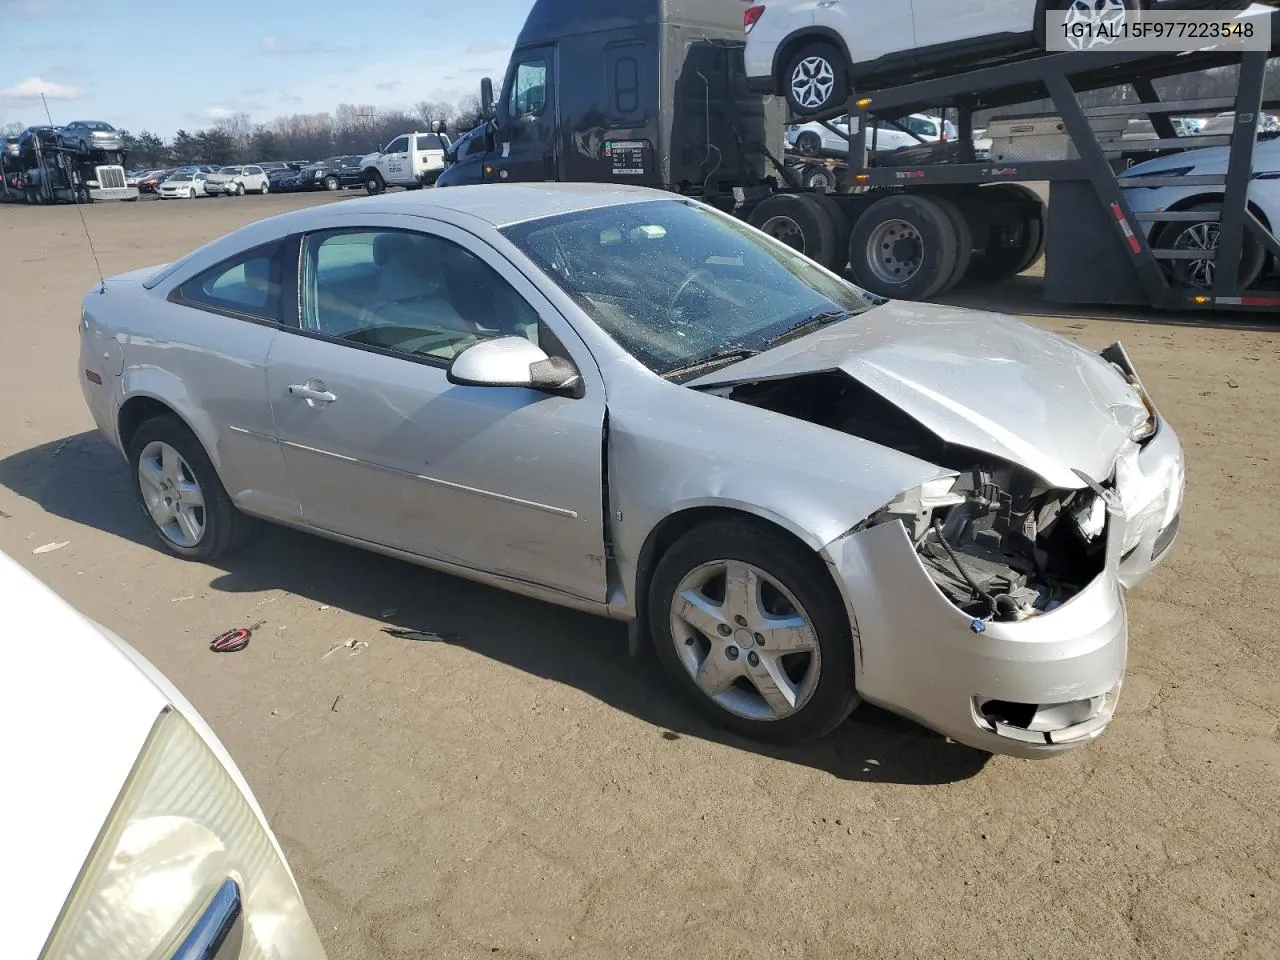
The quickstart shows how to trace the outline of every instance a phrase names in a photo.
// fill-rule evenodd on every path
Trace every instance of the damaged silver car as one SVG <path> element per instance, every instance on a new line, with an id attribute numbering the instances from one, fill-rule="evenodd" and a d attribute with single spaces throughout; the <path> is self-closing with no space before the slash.
<path id="1" fill-rule="evenodd" d="M 139 503 L 166 548 L 182 557 L 211 561 L 243 544 L 257 519 L 281 523 L 557 603 L 630 622 L 695 707 L 744 735 L 778 741 L 827 734 L 866 699 L 989 752 L 1040 758 L 1092 741 L 1112 719 L 1124 675 L 1127 637 L 1124 596 L 1166 555 L 1177 533 L 1184 484 L 1182 448 L 1119 344 L 1099 354 L 1003 316 L 872 297 L 741 222 L 684 197 L 610 185 L 478 186 L 386 196 L 294 212 L 243 228 L 170 265 L 112 278 L 84 298 L 80 378 L 94 419 L 129 462 Z"/>

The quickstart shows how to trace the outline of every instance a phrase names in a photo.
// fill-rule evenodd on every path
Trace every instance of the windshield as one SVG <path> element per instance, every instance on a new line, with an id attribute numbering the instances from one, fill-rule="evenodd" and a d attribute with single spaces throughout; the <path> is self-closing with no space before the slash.
<path id="1" fill-rule="evenodd" d="M 193 176 L 190 172 L 180 172 L 172 175 L 167 179 L 175 182 L 179 182 L 192 180 Z"/>
<path id="2" fill-rule="evenodd" d="M 241 167 L 237 166 L 227 166 L 221 168 L 218 172 L 222 174 L 235 174 L 241 172 Z"/>
<path id="3" fill-rule="evenodd" d="M 870 296 L 828 273 L 797 252 L 765 239 L 735 219 L 679 200 L 661 200 L 606 207 L 510 226 L 502 232 L 566 292 L 617 343 L 656 374 L 667 374 L 720 351 L 765 349 L 771 339 L 810 318 L 861 313 L 874 305 Z"/>

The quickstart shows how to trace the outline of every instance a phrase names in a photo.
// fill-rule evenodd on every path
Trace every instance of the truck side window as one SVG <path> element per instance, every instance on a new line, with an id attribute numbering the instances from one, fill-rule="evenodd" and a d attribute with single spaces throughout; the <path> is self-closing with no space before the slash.
<path id="1" fill-rule="evenodd" d="M 402 136 L 393 140 L 387 147 L 384 152 L 388 154 L 404 153 L 409 150 L 408 136 Z"/>
<path id="2" fill-rule="evenodd" d="M 609 45 L 606 51 L 607 84 L 610 94 L 611 118 L 618 120 L 637 120 L 643 118 L 644 112 L 641 102 L 641 57 L 643 53 L 643 44 L 635 43 Z"/>
<path id="3" fill-rule="evenodd" d="M 521 62 L 517 67 L 510 105 L 510 116 L 515 117 L 527 115 L 536 115 L 542 111 L 546 102 L 546 88 L 547 66 L 545 60 L 538 59 Z"/>

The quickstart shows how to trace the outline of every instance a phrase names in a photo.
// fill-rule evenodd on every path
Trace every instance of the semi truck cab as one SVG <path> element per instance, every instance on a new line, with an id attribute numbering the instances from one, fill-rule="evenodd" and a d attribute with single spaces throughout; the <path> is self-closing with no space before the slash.
<path id="1" fill-rule="evenodd" d="M 518 39 L 497 98 L 490 78 L 481 82 L 481 100 L 489 124 L 483 136 L 463 150 L 436 183 L 440 186 L 493 182 L 614 182 L 668 189 L 709 199 L 762 185 L 772 169 L 770 156 L 782 156 L 782 106 L 747 90 L 741 10 L 723 0 L 536 0 Z"/>

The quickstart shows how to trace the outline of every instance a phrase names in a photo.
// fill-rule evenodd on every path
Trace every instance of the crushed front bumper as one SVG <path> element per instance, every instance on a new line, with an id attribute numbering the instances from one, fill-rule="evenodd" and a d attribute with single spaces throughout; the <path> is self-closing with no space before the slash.
<path id="1" fill-rule="evenodd" d="M 1158 432 L 1141 450 L 1135 446 L 1116 464 L 1117 501 L 1109 511 L 1105 568 L 1085 589 L 1055 610 L 1020 622 L 978 622 L 952 605 L 931 581 L 901 523 L 886 523 L 854 532 L 828 545 L 822 552 L 841 589 L 854 625 L 857 689 L 863 699 L 909 717 L 957 741 L 989 752 L 1032 758 L 1051 756 L 1091 742 L 1106 728 L 1114 712 L 1123 680 L 1127 649 L 1125 589 L 1141 580 L 1165 556 L 1176 532 L 1182 497 L 1183 457 L 1178 437 L 1163 421 Z"/>

